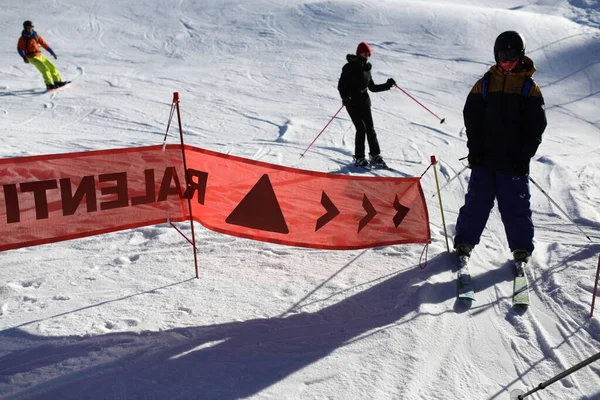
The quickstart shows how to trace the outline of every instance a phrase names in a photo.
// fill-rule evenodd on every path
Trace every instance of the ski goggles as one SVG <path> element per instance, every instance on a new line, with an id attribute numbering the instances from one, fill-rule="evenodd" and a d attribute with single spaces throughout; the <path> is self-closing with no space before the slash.
<path id="1" fill-rule="evenodd" d="M 509 49 L 505 50 L 499 50 L 497 53 L 497 57 L 498 61 L 502 62 L 505 61 L 516 61 L 520 60 L 523 54 L 522 50 L 514 49 Z"/>

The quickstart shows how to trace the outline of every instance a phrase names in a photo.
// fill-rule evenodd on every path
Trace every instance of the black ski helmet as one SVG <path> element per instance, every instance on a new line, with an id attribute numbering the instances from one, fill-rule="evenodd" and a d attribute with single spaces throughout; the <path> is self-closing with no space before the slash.
<path id="1" fill-rule="evenodd" d="M 500 62 L 499 57 L 499 51 L 516 51 L 519 56 L 519 61 L 522 62 L 525 52 L 526 47 L 526 43 L 524 38 L 519 32 L 513 31 L 505 31 L 498 36 L 495 42 L 494 47 L 494 55 L 496 62 Z"/>
<path id="2" fill-rule="evenodd" d="M 23 28 L 25 29 L 27 27 L 33 27 L 33 23 L 29 20 L 27 20 L 23 22 Z"/>

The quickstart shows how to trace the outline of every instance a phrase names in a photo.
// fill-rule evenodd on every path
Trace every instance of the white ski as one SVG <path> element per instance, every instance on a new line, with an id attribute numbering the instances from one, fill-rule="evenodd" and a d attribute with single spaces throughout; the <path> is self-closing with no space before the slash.
<path id="1" fill-rule="evenodd" d="M 513 302 L 513 306 L 528 306 L 530 302 L 528 280 L 526 272 L 526 262 L 522 261 L 515 261 L 516 274 L 514 279 Z"/>
<path id="2" fill-rule="evenodd" d="M 469 258 L 468 256 L 459 256 L 459 260 L 460 264 L 457 274 L 458 292 L 458 298 L 474 301 L 475 300 L 474 291 L 470 274 L 467 266 Z"/>

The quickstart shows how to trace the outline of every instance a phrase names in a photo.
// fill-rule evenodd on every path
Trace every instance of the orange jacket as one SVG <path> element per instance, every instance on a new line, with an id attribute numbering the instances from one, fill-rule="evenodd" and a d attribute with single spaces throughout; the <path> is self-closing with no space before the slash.
<path id="1" fill-rule="evenodd" d="M 34 31 L 30 33 L 25 30 L 23 30 L 22 34 L 18 41 L 17 49 L 22 58 L 32 58 L 41 55 L 40 45 L 52 54 L 54 54 L 53 50 L 49 47 L 43 38 Z"/>

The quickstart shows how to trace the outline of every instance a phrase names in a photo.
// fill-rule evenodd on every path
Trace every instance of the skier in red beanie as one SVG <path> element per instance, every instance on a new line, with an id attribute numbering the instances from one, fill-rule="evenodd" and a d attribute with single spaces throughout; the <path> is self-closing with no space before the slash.
<path id="1" fill-rule="evenodd" d="M 362 42 L 357 46 L 356 55 L 368 54 L 369 58 L 371 56 L 372 52 L 370 47 L 368 43 L 364 42 Z"/>
<path id="2" fill-rule="evenodd" d="M 391 89 L 396 82 L 390 77 L 385 84 L 374 84 L 370 72 L 372 67 L 368 60 L 372 53 L 369 44 L 361 41 L 357 47 L 356 55 L 350 54 L 346 56 L 347 62 L 344 66 L 338 84 L 338 91 L 356 129 L 354 164 L 361 167 L 371 166 L 388 168 L 380 153 L 380 148 L 374 126 L 371 110 L 371 103 L 368 91 L 379 92 Z M 365 159 L 365 135 L 368 142 L 369 148 L 370 162 Z"/>

